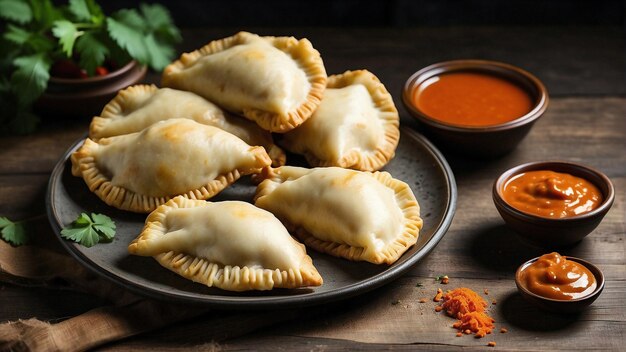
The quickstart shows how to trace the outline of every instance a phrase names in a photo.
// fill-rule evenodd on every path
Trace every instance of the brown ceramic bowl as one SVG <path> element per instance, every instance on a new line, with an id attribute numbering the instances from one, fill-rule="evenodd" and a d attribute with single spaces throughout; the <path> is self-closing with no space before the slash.
<path id="1" fill-rule="evenodd" d="M 142 81 L 146 74 L 147 68 L 139 64 L 135 61 L 131 61 L 126 65 L 104 76 L 89 77 L 82 79 L 74 79 L 51 77 L 46 90 L 36 103 L 35 108 L 37 112 L 45 116 L 74 117 L 85 117 L 90 118 L 100 113 L 103 107 L 122 89 Z"/>
<path id="2" fill-rule="evenodd" d="M 609 210 L 615 199 L 614 188 L 609 178 L 600 172 L 584 165 L 561 161 L 546 161 L 544 162 L 531 162 L 514 167 L 504 172 L 494 183 L 492 193 L 494 204 L 507 225 L 513 229 L 522 239 L 532 244 L 547 248 L 554 248 L 572 245 L 580 241 L 595 229 Z M 509 179 L 521 173 L 536 170 L 549 170 L 561 173 L 567 173 L 587 180 L 594 184 L 602 192 L 603 200 L 600 206 L 590 212 L 567 218 L 548 218 L 523 212 L 508 204 L 502 197 L 502 190 Z"/>
<path id="3" fill-rule="evenodd" d="M 530 260 L 520 266 L 517 270 L 515 276 L 515 283 L 521 295 L 528 301 L 542 309 L 558 313 L 575 313 L 580 311 L 594 302 L 599 296 L 603 290 L 605 283 L 604 275 L 598 267 L 585 260 L 578 258 L 565 256 L 566 260 L 571 260 L 583 265 L 592 272 L 597 282 L 597 287 L 592 293 L 587 296 L 576 299 L 568 300 L 560 300 L 544 297 L 536 294 L 528 290 L 521 281 L 521 272 L 530 265 L 539 259 L 539 257 Z"/>
<path id="4" fill-rule="evenodd" d="M 480 60 L 456 60 L 433 64 L 414 73 L 405 83 L 402 96 L 404 105 L 427 135 L 434 140 L 438 147 L 447 150 L 468 156 L 483 158 L 496 157 L 511 152 L 527 134 L 538 118 L 542 116 L 548 106 L 548 93 L 543 84 L 534 76 L 526 71 L 514 66 L 499 62 Z M 428 82 L 430 78 L 452 72 L 467 72 L 484 73 L 506 79 L 524 89 L 534 101 L 534 106 L 531 111 L 523 116 L 509 122 L 488 126 L 473 126 L 455 125 L 436 120 L 421 111 L 413 102 L 413 98 L 421 85 Z"/>

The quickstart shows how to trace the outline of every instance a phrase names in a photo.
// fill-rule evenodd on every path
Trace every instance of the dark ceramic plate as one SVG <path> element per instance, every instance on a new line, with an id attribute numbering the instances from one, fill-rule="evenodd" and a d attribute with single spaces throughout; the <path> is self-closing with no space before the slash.
<path id="1" fill-rule="evenodd" d="M 50 178 L 47 196 L 47 209 L 50 221 L 58 236 L 61 228 L 70 224 L 82 212 L 102 213 L 111 217 L 117 224 L 117 235 L 112 243 L 103 243 L 89 248 L 61 239 L 68 251 L 85 266 L 97 273 L 137 293 L 164 300 L 192 302 L 227 308 L 260 308 L 313 305 L 345 298 L 366 292 L 396 279 L 431 251 L 445 234 L 451 223 L 455 211 L 457 194 L 455 180 L 449 165 L 437 149 L 423 137 L 412 130 L 403 128 L 395 158 L 384 168 L 395 177 L 408 183 L 414 192 L 420 205 L 424 224 L 417 243 L 391 266 L 370 264 L 365 262 L 352 262 L 307 250 L 324 281 L 321 287 L 291 290 L 277 289 L 267 292 L 234 293 L 204 286 L 185 279 L 162 267 L 153 258 L 128 255 L 127 244 L 138 235 L 144 223 L 146 215 L 124 212 L 108 206 L 89 191 L 82 179 L 71 175 L 70 155 L 82 141 L 77 141 L 65 154 L 57 164 Z M 255 188 L 248 178 L 244 178 L 212 199 L 216 201 L 231 199 L 251 201 Z"/>

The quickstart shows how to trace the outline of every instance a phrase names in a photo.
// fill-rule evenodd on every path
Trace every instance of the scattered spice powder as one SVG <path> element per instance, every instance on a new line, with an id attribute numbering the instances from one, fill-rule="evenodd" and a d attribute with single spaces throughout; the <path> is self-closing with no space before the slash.
<path id="1" fill-rule="evenodd" d="M 509 331 L 505 328 L 503 327 L 500 329 L 500 333 L 506 333 Z"/>
<path id="2" fill-rule="evenodd" d="M 453 324 L 453 327 L 468 334 L 471 332 L 475 333 L 474 337 L 481 338 L 491 333 L 494 326 L 494 319 L 485 313 L 487 302 L 475 292 L 467 288 L 458 288 L 446 293 L 443 297 L 444 303 L 441 305 L 448 315 L 457 319 L 457 322 Z M 439 288 L 437 296 L 442 291 Z"/>
<path id="3" fill-rule="evenodd" d="M 443 298 L 443 292 L 440 287 L 437 289 L 437 293 L 436 295 L 433 299 L 434 302 L 440 302 Z"/>
<path id="4" fill-rule="evenodd" d="M 457 332 L 456 337 L 460 337 L 464 335 L 460 332 Z"/>
<path id="5" fill-rule="evenodd" d="M 495 347 L 496 346 L 496 342 L 492 341 L 488 342 L 487 346 L 491 347 Z"/>
<path id="6" fill-rule="evenodd" d="M 439 306 L 436 306 L 435 309 L 436 312 L 439 312 L 443 310 L 443 307 Z"/>

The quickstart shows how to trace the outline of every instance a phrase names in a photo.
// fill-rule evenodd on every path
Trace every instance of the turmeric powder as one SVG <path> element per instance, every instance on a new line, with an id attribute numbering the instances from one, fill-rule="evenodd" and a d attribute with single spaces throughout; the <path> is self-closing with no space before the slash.
<path id="1" fill-rule="evenodd" d="M 481 338 L 490 333 L 494 327 L 495 320 L 485 313 L 485 310 L 488 305 L 486 301 L 475 292 L 467 288 L 458 288 L 446 293 L 443 297 L 444 303 L 440 306 L 447 311 L 445 312 L 450 316 L 457 318 L 459 320 L 452 326 L 460 331 L 465 331 L 469 330 L 475 333 L 475 337 Z"/>

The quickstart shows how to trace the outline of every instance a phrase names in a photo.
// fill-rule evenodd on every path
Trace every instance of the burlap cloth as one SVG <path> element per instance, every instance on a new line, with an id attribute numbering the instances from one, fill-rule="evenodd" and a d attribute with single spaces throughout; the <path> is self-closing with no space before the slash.
<path id="1" fill-rule="evenodd" d="M 217 342 L 244 334 L 279 322 L 296 318 L 299 314 L 297 309 L 270 314 L 259 312 L 222 312 L 212 314 L 204 307 L 167 303 L 138 296 L 88 271 L 64 251 L 51 232 L 46 220 L 42 219 L 41 223 L 36 228 L 39 235 L 33 240 L 34 244 L 17 247 L 13 247 L 0 239 L 0 282 L 31 287 L 45 287 L 51 289 L 77 290 L 103 298 L 111 302 L 109 306 L 104 306 L 54 324 L 33 318 L 9 322 L 0 324 L 0 351 L 83 351 L 104 344 L 194 318 L 195 331 L 204 334 L 207 342 Z"/>

